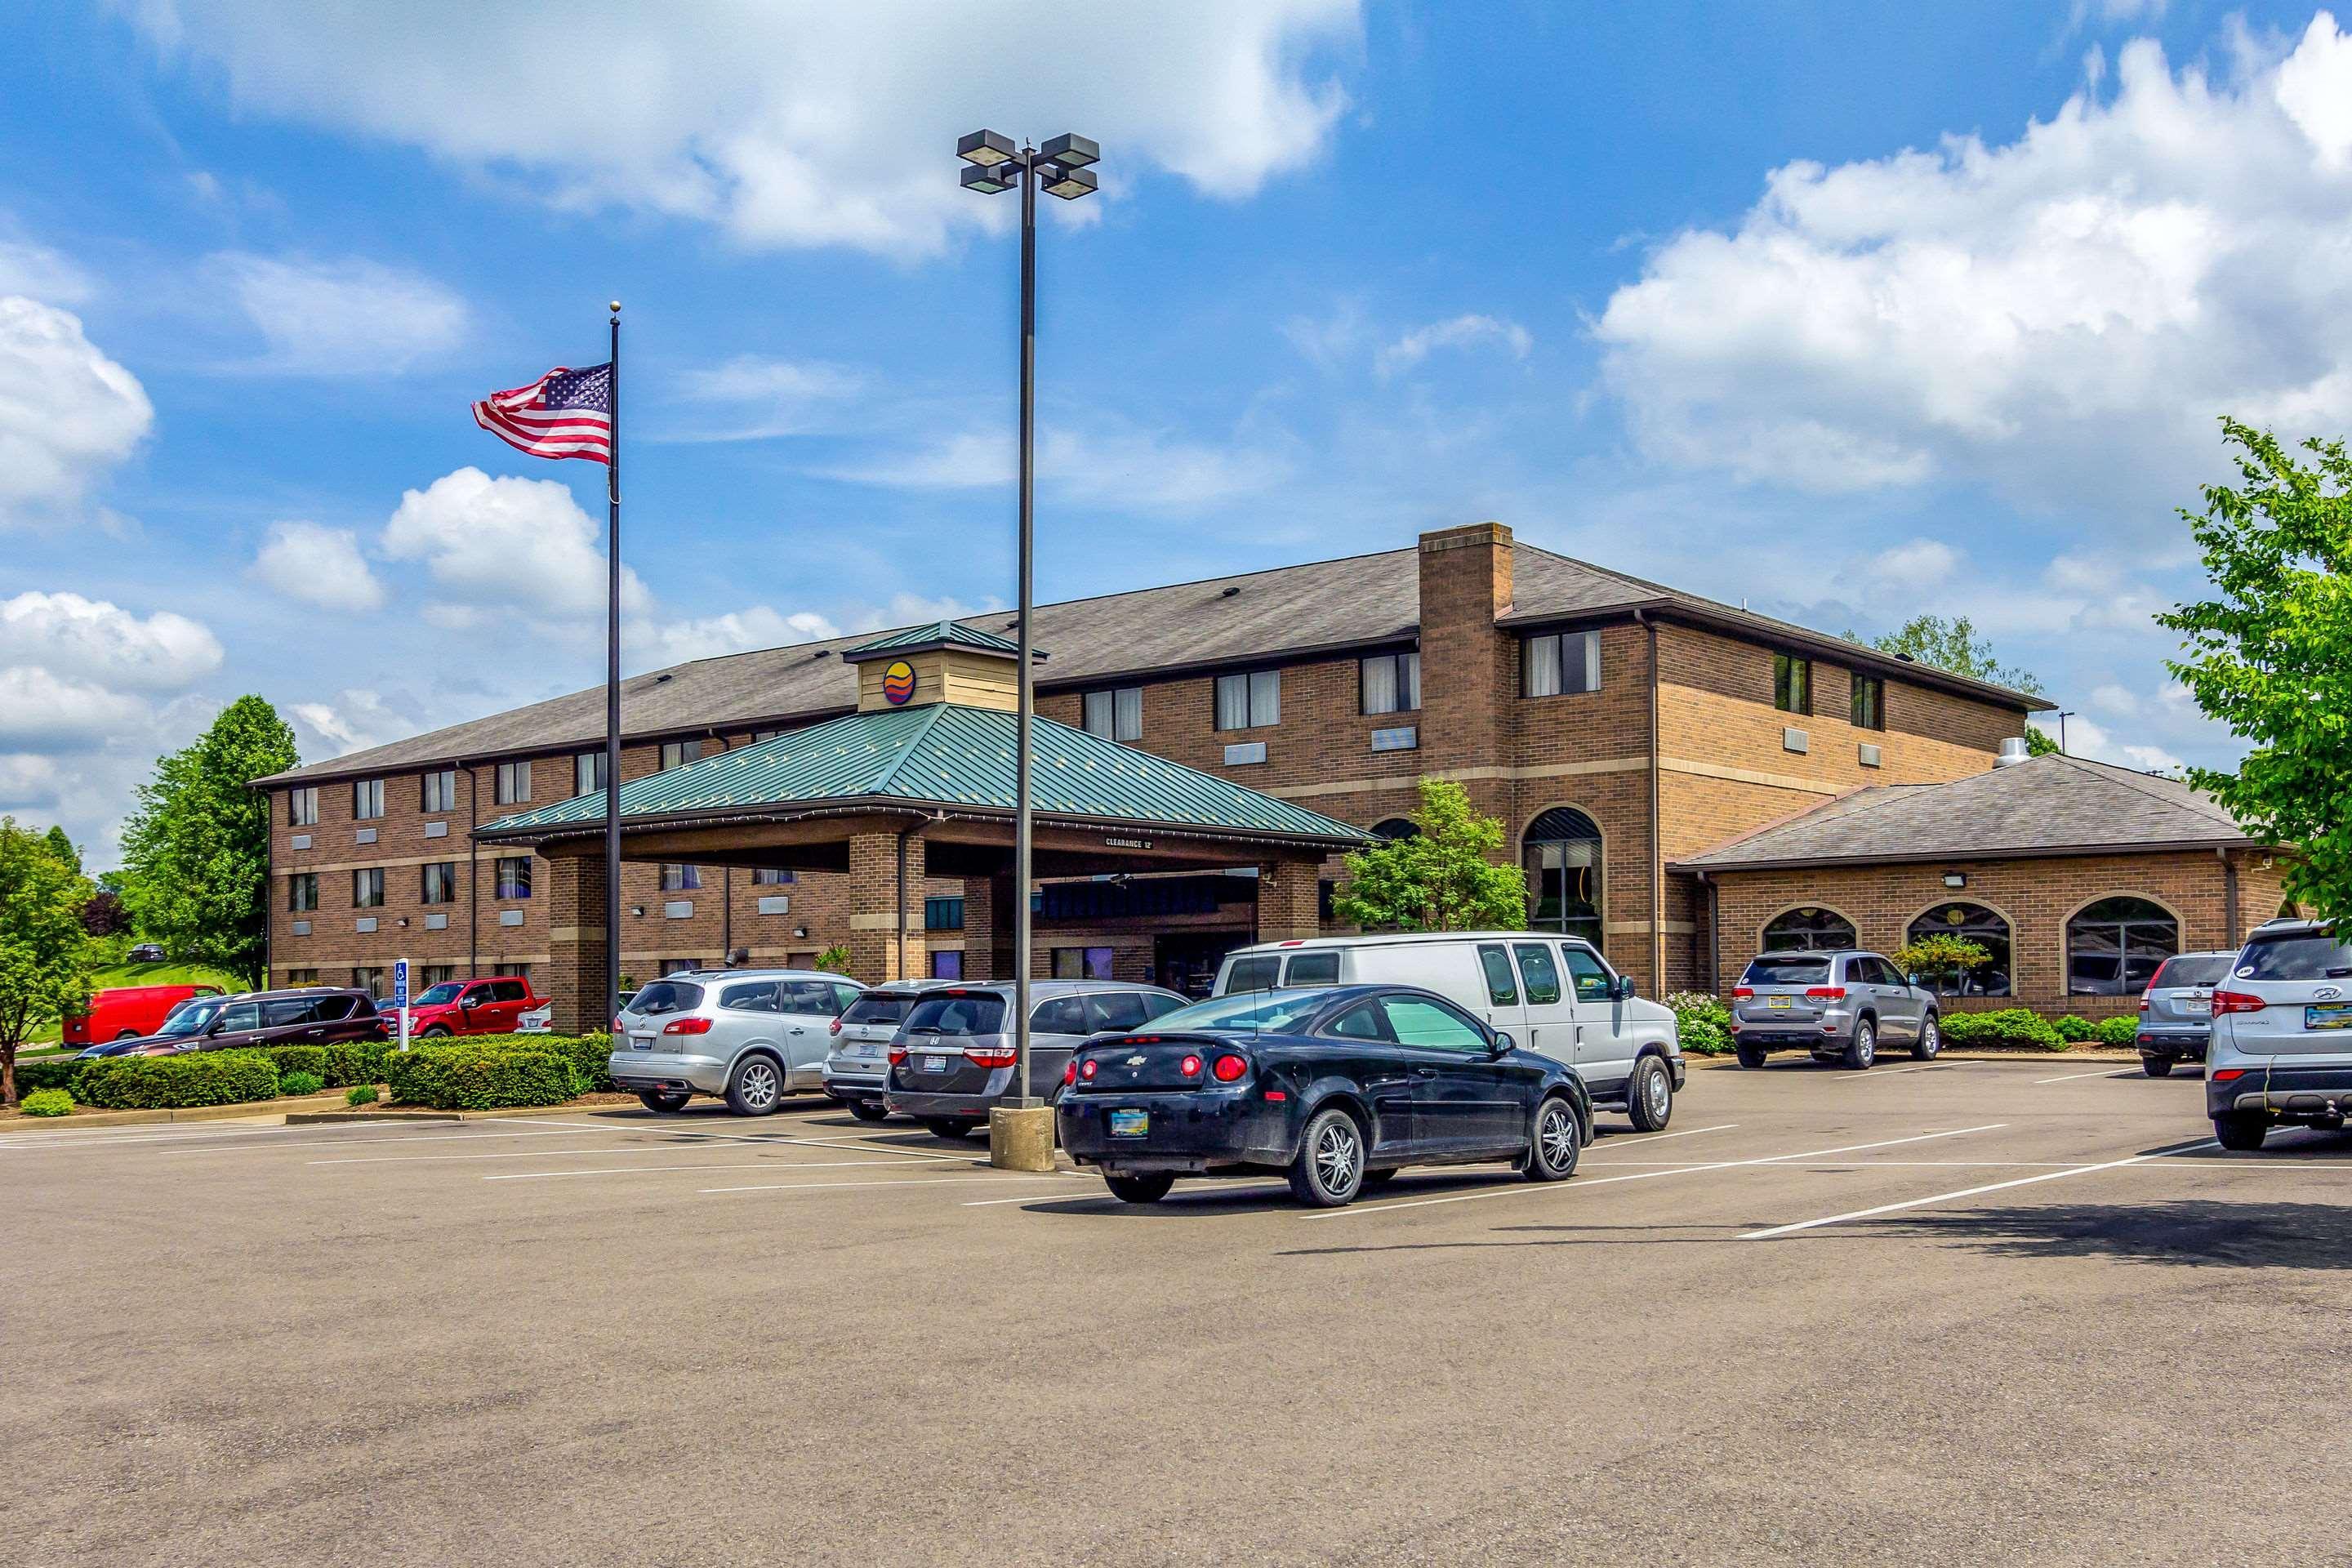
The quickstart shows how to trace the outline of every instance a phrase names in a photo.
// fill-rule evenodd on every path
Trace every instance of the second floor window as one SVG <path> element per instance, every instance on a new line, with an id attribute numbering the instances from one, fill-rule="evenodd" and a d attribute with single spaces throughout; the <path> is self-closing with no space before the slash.
<path id="1" fill-rule="evenodd" d="M 700 887 L 698 868 L 691 865 L 664 863 L 661 869 L 661 887 L 664 891 L 677 891 L 698 890 Z"/>
<path id="2" fill-rule="evenodd" d="M 1087 692 L 1083 698 L 1083 728 L 1089 733 L 1123 743 L 1139 741 L 1142 735 L 1141 688 L 1131 687 Z"/>
<path id="3" fill-rule="evenodd" d="M 1280 720 L 1280 671 L 1264 670 L 1217 677 L 1215 684 L 1215 729 L 1224 731 L 1276 725 Z"/>
<path id="4" fill-rule="evenodd" d="M 530 801 L 531 764 L 527 761 L 499 763 L 496 780 L 496 801 L 501 805 L 523 803 Z"/>
<path id="5" fill-rule="evenodd" d="M 1420 679 L 1420 655 L 1417 651 L 1381 655 L 1361 659 L 1360 668 L 1360 711 L 1370 715 L 1416 710 L 1421 707 Z"/>
<path id="6" fill-rule="evenodd" d="M 315 826 L 318 820 L 320 793 L 316 785 L 294 788 L 289 792 L 289 817 L 290 825 L 296 826 Z"/>
<path id="7" fill-rule="evenodd" d="M 1788 654 L 1774 654 L 1774 704 L 1777 710 L 1799 715 L 1811 715 L 1812 709 L 1810 659 Z"/>
<path id="8" fill-rule="evenodd" d="M 1856 727 L 1877 731 L 1885 729 L 1885 685 L 1883 678 L 1857 674 L 1853 677 L 1852 703 L 1852 723 Z"/>
<path id="9" fill-rule="evenodd" d="M 381 868 L 354 869 L 352 876 L 352 902 L 355 909 L 370 909 L 382 907 L 384 902 L 384 870 Z"/>
<path id="10" fill-rule="evenodd" d="M 353 782 L 353 817 L 359 820 L 380 818 L 384 816 L 384 800 L 383 779 L 379 778 Z"/>
<path id="11" fill-rule="evenodd" d="M 1531 636 L 1523 639 L 1523 695 L 1529 698 L 1598 691 L 1601 687 L 1601 638 L 1598 630 Z"/>
<path id="12" fill-rule="evenodd" d="M 577 753 L 574 758 L 575 784 L 574 795 L 581 795 L 603 793 L 606 787 L 606 753 L 600 750 Z"/>
<path id="13" fill-rule="evenodd" d="M 456 901 L 457 864 L 453 862 L 425 863 L 422 868 L 421 901 L 427 905 L 443 904 Z"/>
<path id="14" fill-rule="evenodd" d="M 763 867 L 754 868 L 752 879 L 754 885 L 770 886 L 789 884 L 795 880 L 795 871 L 790 868 Z"/>
<path id="15" fill-rule="evenodd" d="M 667 771 L 698 760 L 701 757 L 702 742 L 698 739 L 665 742 L 660 747 L 660 770 Z"/>
<path id="16" fill-rule="evenodd" d="M 532 879 L 532 863 L 530 857 L 501 857 L 496 863 L 496 897 L 501 900 L 522 900 L 531 898 Z"/>
<path id="17" fill-rule="evenodd" d="M 428 814 L 446 813 L 456 809 L 457 774 L 454 770 L 438 770 L 422 774 L 422 810 Z"/>
<path id="18" fill-rule="evenodd" d="M 318 873 L 296 873 L 289 877 L 289 910 L 295 912 L 315 911 L 318 907 Z"/>

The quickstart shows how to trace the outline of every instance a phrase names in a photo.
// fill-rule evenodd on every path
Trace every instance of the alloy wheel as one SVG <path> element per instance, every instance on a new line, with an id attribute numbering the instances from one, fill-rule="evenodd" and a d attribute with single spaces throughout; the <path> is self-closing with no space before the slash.
<path id="1" fill-rule="evenodd" d="M 1323 1128 L 1317 1141 L 1314 1156 L 1318 1176 L 1328 1191 L 1345 1194 L 1354 1186 L 1361 1152 L 1360 1141 L 1352 1122 L 1344 1118 L 1335 1118 Z"/>
<path id="2" fill-rule="evenodd" d="M 1578 1150 L 1578 1136 L 1574 1119 L 1564 1103 L 1556 1100 L 1547 1103 L 1538 1123 L 1538 1139 L 1545 1163 L 1553 1169 L 1559 1169 L 1573 1161 Z"/>
<path id="3" fill-rule="evenodd" d="M 743 1099 L 751 1106 L 762 1109 L 773 1103 L 778 1096 L 779 1087 L 774 1068 L 763 1060 L 749 1064 L 744 1070 L 741 1086 Z"/>

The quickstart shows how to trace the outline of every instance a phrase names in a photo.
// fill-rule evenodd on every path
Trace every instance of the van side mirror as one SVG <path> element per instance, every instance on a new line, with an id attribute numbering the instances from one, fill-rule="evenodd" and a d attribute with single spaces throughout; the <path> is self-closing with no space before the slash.
<path id="1" fill-rule="evenodd" d="M 1635 982 L 1629 976 L 1620 975 L 1616 980 L 1612 988 L 1612 999 L 1619 1001 L 1632 1000 L 1636 996 Z"/>

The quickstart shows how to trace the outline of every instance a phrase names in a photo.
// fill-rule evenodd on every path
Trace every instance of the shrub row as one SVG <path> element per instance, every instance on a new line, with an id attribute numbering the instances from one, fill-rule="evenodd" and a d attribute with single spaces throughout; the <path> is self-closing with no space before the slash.
<path id="1" fill-rule="evenodd" d="M 1678 1040 L 1685 1052 L 1703 1055 L 1727 1054 L 1733 1048 L 1730 1032 L 1730 1014 L 1720 999 L 1711 994 L 1698 992 L 1678 992 L 1666 996 L 1664 1003 L 1676 1014 Z"/>
<path id="2" fill-rule="evenodd" d="M 110 1109 L 158 1109 L 236 1103 L 274 1099 L 279 1090 L 277 1068 L 265 1053 L 249 1050 L 220 1050 L 168 1057 L 100 1058 L 84 1063 L 70 1086 L 74 1099 L 82 1104 Z"/>
<path id="3" fill-rule="evenodd" d="M 394 1101 L 442 1110 L 478 1109 L 559 1104 L 586 1091 L 569 1055 L 555 1050 L 489 1045 L 488 1041 L 462 1040 L 455 1044 L 416 1047 L 405 1053 L 395 1051 L 385 1057 L 385 1079 Z"/>
<path id="4" fill-rule="evenodd" d="M 606 1069 L 611 1048 L 609 1034 L 600 1032 L 575 1037 L 550 1035 L 484 1035 L 412 1045 L 412 1055 L 418 1049 L 448 1049 L 462 1047 L 495 1052 L 520 1051 L 560 1056 L 569 1062 L 582 1085 L 579 1093 L 607 1092 L 613 1088 Z"/>
<path id="5" fill-rule="evenodd" d="M 1943 1038 L 1948 1045 L 2036 1048 L 2057 1052 L 2085 1042 L 2128 1049 L 2136 1041 L 2137 1018 L 2128 1015 L 2095 1021 L 2071 1014 L 2053 1020 L 2024 1007 L 1988 1012 L 1950 1012 L 1941 1015 Z M 1723 1054 L 1732 1049 L 1728 1012 L 1718 999 L 1705 993 L 1683 992 L 1666 996 L 1664 1004 L 1675 1012 L 1683 1049 L 1696 1054 Z"/>

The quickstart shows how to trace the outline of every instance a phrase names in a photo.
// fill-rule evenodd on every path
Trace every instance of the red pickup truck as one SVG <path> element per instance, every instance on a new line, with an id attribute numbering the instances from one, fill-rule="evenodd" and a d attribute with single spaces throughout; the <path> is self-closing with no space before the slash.
<path id="1" fill-rule="evenodd" d="M 544 1005 L 544 999 L 534 996 L 526 979 L 507 976 L 438 983 L 412 999 L 410 1013 L 411 1037 L 514 1033 L 520 1015 Z"/>
<path id="2" fill-rule="evenodd" d="M 206 984 L 182 984 L 109 988 L 94 992 L 89 1010 L 68 1017 L 62 1022 L 62 1039 L 66 1044 L 81 1047 L 154 1035 L 174 1006 L 196 995 L 222 995 L 221 986 Z"/>

